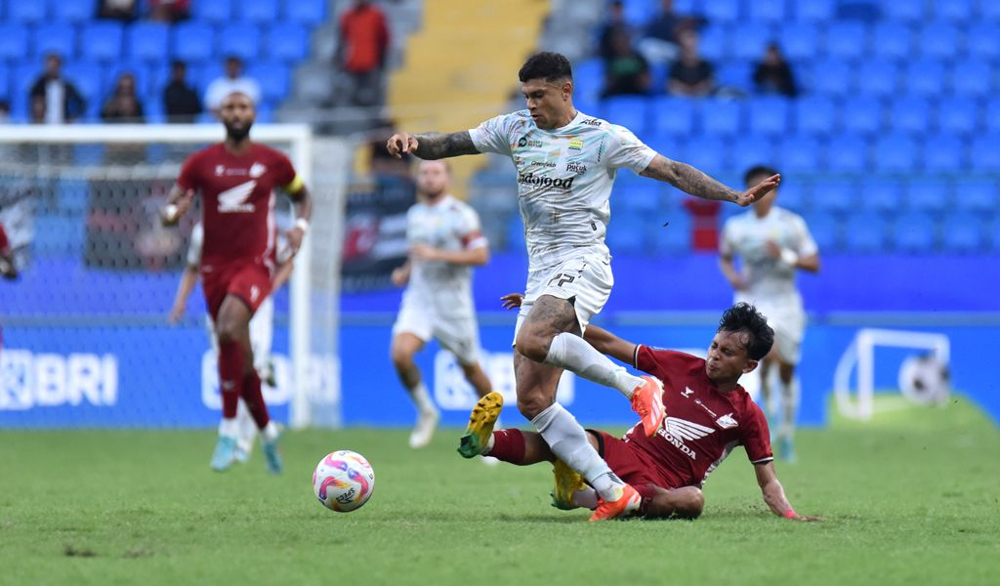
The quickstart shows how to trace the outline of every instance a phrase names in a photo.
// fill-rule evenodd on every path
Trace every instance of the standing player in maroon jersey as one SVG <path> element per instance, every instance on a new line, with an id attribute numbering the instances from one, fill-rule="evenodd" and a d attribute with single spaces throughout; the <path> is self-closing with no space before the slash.
<path id="1" fill-rule="evenodd" d="M 694 518 L 701 514 L 703 506 L 702 486 L 709 474 L 739 445 L 743 445 L 754 470 L 765 501 L 776 515 L 799 520 L 817 520 L 794 513 L 775 474 L 766 417 L 738 382 L 739 377 L 754 370 L 773 345 L 773 332 L 762 315 L 750 304 L 740 303 L 725 311 L 705 359 L 683 353 L 657 349 L 625 341 L 591 324 L 585 332 L 585 339 L 598 350 L 664 381 L 663 401 L 667 417 L 654 435 L 648 437 L 640 422 L 621 439 L 600 431 L 588 430 L 589 441 L 619 477 L 637 489 L 642 497 L 639 513 L 647 518 L 683 517 Z M 584 483 L 581 477 L 556 458 L 539 433 L 509 429 L 493 432 L 491 402 L 484 401 L 474 409 L 469 424 L 483 434 L 484 454 L 518 465 L 529 465 L 544 461 L 555 462 L 556 489 L 553 493 L 554 506 L 563 509 L 598 507 L 596 492 Z M 504 296 L 505 308 L 519 306 L 520 294 Z"/>
<path id="2" fill-rule="evenodd" d="M 7 235 L 2 224 L 0 224 L 0 276 L 6 279 L 15 279 L 18 275 L 13 252 L 11 248 Z"/>
<path id="3" fill-rule="evenodd" d="M 203 199 L 204 236 L 201 275 L 208 309 L 215 323 L 219 349 L 219 374 L 222 399 L 222 415 L 218 441 L 210 466 L 219 472 L 227 469 L 234 461 L 238 425 L 236 417 L 239 397 L 244 399 L 261 434 L 267 469 L 273 473 L 281 473 L 282 463 L 277 447 L 280 431 L 270 419 L 261 391 L 261 381 L 255 370 L 248 323 L 260 304 L 268 297 L 276 264 L 275 189 L 282 188 L 294 203 L 296 220 L 287 237 L 290 254 L 297 252 L 308 229 L 311 212 L 311 199 L 301 179 L 286 156 L 279 151 L 250 141 L 249 132 L 255 118 L 254 103 L 247 95 L 237 92 L 226 97 L 221 104 L 220 117 L 226 129 L 226 140 L 196 152 L 186 160 L 162 214 L 164 224 L 173 225 L 187 211 L 198 191 Z"/>

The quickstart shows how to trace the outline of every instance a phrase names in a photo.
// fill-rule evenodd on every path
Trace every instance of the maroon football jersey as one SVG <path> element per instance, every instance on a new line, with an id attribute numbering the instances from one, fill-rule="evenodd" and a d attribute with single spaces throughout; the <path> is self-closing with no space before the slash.
<path id="1" fill-rule="evenodd" d="M 666 414 L 665 421 L 655 435 L 647 438 L 640 422 L 625 435 L 625 441 L 651 456 L 665 477 L 676 481 L 675 487 L 693 485 L 700 486 L 711 472 L 723 461 L 736 446 L 743 445 L 751 462 L 755 464 L 764 463 L 773 459 L 767 422 L 764 414 L 741 386 L 728 393 L 719 392 L 705 372 L 705 360 L 685 353 L 650 348 L 640 345 L 636 350 L 635 367 L 662 380 L 664 385 L 663 401 Z"/>
<path id="2" fill-rule="evenodd" d="M 9 248 L 9 241 L 6 233 L 2 224 L 0 224 L 0 251 L 3 251 Z"/>
<path id="3" fill-rule="evenodd" d="M 184 189 L 199 189 L 203 200 L 203 217 L 204 233 L 202 271 L 210 271 L 217 266 L 248 261 L 262 262 L 271 267 L 274 263 L 276 230 L 274 215 L 275 196 L 274 189 L 293 183 L 296 173 L 289 159 L 279 151 L 260 144 L 252 144 L 250 152 L 242 156 L 237 156 L 227 151 L 220 142 L 195 153 L 184 162 L 177 184 Z"/>

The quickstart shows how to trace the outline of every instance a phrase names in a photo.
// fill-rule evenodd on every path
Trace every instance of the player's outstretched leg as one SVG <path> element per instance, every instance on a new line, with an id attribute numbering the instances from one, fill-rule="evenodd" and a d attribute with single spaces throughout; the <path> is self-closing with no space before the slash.
<path id="1" fill-rule="evenodd" d="M 409 332 L 400 332 L 394 336 L 390 351 L 391 358 L 400 380 L 410 396 L 417 410 L 418 415 L 417 421 L 409 439 L 410 448 L 417 449 L 425 447 L 430 443 L 437 426 L 440 416 L 439 412 L 430 397 L 426 386 L 422 380 L 421 374 L 413 359 L 414 355 L 424 346 L 424 340 Z"/>
<path id="2" fill-rule="evenodd" d="M 614 501 L 607 501 L 603 499 L 598 499 L 598 507 L 590 517 L 589 521 L 598 521 L 615 519 L 628 517 L 638 512 L 641 504 L 641 496 L 637 490 L 630 485 L 626 484 L 622 496 L 618 499 Z"/>
<path id="3" fill-rule="evenodd" d="M 503 407 L 503 396 L 497 392 L 490 392 L 479 400 L 473 409 L 465 432 L 461 438 L 458 451 L 464 458 L 472 458 L 485 452 L 489 449 L 489 442 L 492 436 L 493 429 Z"/>
<path id="4" fill-rule="evenodd" d="M 781 393 L 782 413 L 782 419 L 777 431 L 778 441 L 778 457 L 784 462 L 793 463 L 797 460 L 794 445 L 794 425 L 798 403 L 798 391 L 794 377 L 794 365 L 780 361 L 778 382 Z"/>

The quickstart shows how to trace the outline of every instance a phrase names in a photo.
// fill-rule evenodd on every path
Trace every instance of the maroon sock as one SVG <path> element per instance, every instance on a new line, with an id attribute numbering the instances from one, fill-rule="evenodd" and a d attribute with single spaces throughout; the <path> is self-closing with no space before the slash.
<path id="1" fill-rule="evenodd" d="M 516 429 L 505 429 L 493 432 L 494 446 L 487 455 L 494 457 L 502 461 L 517 465 L 524 465 L 524 458 L 526 450 L 524 436 L 520 430 Z"/>
<path id="2" fill-rule="evenodd" d="M 239 343 L 235 341 L 220 342 L 218 365 L 222 403 L 222 413 L 224 419 L 236 418 L 239 398 L 243 391 L 245 359 L 244 352 Z"/>
<path id="3" fill-rule="evenodd" d="M 243 398 L 258 428 L 262 429 L 269 423 L 269 414 L 262 394 L 261 385 L 261 380 L 255 370 L 244 378 L 243 391 Z"/>

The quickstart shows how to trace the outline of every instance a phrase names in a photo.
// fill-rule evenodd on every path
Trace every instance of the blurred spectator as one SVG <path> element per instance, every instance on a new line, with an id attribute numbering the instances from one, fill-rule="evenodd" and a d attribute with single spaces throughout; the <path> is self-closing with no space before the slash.
<path id="1" fill-rule="evenodd" d="M 343 13 L 340 23 L 340 36 L 335 57 L 335 64 L 351 78 L 352 86 L 348 98 L 349 104 L 357 106 L 373 106 L 382 103 L 382 80 L 389 47 L 389 31 L 385 16 L 382 11 L 368 0 L 355 0 L 354 5 Z"/>
<path id="2" fill-rule="evenodd" d="M 39 96 L 31 96 L 30 103 L 29 119 L 31 124 L 43 124 L 47 121 L 45 120 L 46 110 L 46 100 L 44 95 Z"/>
<path id="3" fill-rule="evenodd" d="M 5 124 L 10 122 L 10 105 L 8 101 L 0 98 L 0 124 Z"/>
<path id="4" fill-rule="evenodd" d="M 136 0 L 101 0 L 98 7 L 98 18 L 120 20 L 128 22 L 136 19 L 137 15 L 137 4 Z"/>
<path id="5" fill-rule="evenodd" d="M 101 113 L 101 118 L 107 122 L 134 123 L 144 123 L 144 114 L 142 105 L 136 94 L 135 79 L 133 73 L 122 73 L 118 79 L 113 93 L 104 104 Z"/>
<path id="6" fill-rule="evenodd" d="M 630 35 L 625 30 L 619 30 L 612 36 L 612 56 L 605 60 L 605 87 L 601 94 L 602 98 L 617 95 L 624 95 L 645 94 L 650 90 L 650 80 L 649 65 L 645 58 L 632 47 Z"/>
<path id="7" fill-rule="evenodd" d="M 763 60 L 757 64 L 754 75 L 754 82 L 759 92 L 771 94 L 775 93 L 790 97 L 794 97 L 798 93 L 791 68 L 777 44 L 772 43 L 768 46 Z"/>
<path id="8" fill-rule="evenodd" d="M 172 66 L 171 80 L 164 90 L 164 105 L 169 122 L 186 123 L 194 122 L 195 118 L 204 111 L 195 89 L 186 82 L 186 64 L 181 61 L 173 61 Z"/>
<path id="9" fill-rule="evenodd" d="M 599 56 L 606 60 L 614 57 L 614 38 L 617 33 L 625 33 L 631 36 L 631 31 L 624 17 L 624 12 L 623 1 L 616 0 L 610 3 L 607 19 L 600 29 L 598 51 Z"/>
<path id="10" fill-rule="evenodd" d="M 668 92 L 674 95 L 697 97 L 711 94 L 714 90 L 714 68 L 711 63 L 701 58 L 698 52 L 698 33 L 692 29 L 682 29 L 678 34 L 678 41 L 680 48 L 680 56 L 670 69 L 668 83 Z"/>
<path id="11" fill-rule="evenodd" d="M 245 94 L 253 100 L 255 104 L 259 103 L 261 95 L 261 88 L 257 81 L 243 75 L 243 63 L 238 57 L 230 56 L 225 60 L 225 76 L 213 80 L 208 86 L 205 93 L 204 102 L 205 108 L 218 117 L 218 110 L 223 100 L 232 93 L 239 92 Z"/>
<path id="12" fill-rule="evenodd" d="M 190 15 L 190 10 L 191 0 L 149 0 L 150 16 L 150 20 L 165 22 L 174 23 L 188 19 Z M 215 0 L 201 0 L 204 1 L 217 1 Z"/>
<path id="13" fill-rule="evenodd" d="M 688 22 L 673 12 L 673 0 L 662 0 L 661 12 L 648 23 L 638 47 L 641 52 L 648 60 L 659 64 L 671 62 L 676 58 L 678 52 L 677 41 L 677 33 L 682 24 Z"/>
<path id="14" fill-rule="evenodd" d="M 48 54 L 46 58 L 45 71 L 32 86 L 29 93 L 32 107 L 32 120 L 37 121 L 34 114 L 39 113 L 44 122 L 50 124 L 59 124 L 71 122 L 84 114 L 86 107 L 85 101 L 74 85 L 62 77 L 62 58 L 55 54 Z"/>

